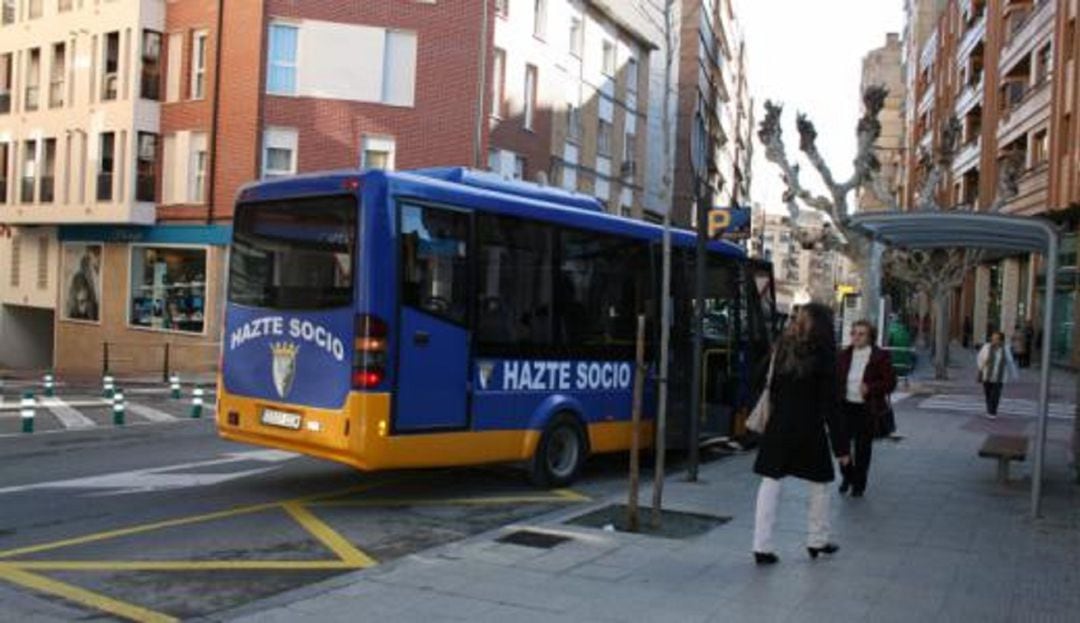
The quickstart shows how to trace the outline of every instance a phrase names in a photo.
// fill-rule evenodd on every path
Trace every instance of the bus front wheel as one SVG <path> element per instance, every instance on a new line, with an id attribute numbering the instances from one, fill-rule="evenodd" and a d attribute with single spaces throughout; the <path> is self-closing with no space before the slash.
<path id="1" fill-rule="evenodd" d="M 545 430 L 538 444 L 530 466 L 530 480 L 538 487 L 565 487 L 576 479 L 584 463 L 587 453 L 587 443 L 585 433 L 575 417 L 564 414 L 554 418 Z"/>

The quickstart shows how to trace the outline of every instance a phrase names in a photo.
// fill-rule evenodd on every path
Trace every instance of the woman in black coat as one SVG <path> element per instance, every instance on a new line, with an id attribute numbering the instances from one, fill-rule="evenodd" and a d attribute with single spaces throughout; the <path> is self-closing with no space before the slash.
<path id="1" fill-rule="evenodd" d="M 760 443 L 754 471 L 763 477 L 757 496 L 753 553 L 757 564 L 771 564 L 778 561 L 771 540 L 781 488 L 781 479 L 790 475 L 809 482 L 810 490 L 808 552 L 812 558 L 837 552 L 838 546 L 829 542 L 828 505 L 827 484 L 835 480 L 829 441 L 842 466 L 850 462 L 842 443 L 846 436 L 837 406 L 836 351 L 831 311 L 822 304 L 813 303 L 801 307 L 794 321 L 785 332 L 775 351 L 772 377 L 769 386 L 770 416 Z"/>

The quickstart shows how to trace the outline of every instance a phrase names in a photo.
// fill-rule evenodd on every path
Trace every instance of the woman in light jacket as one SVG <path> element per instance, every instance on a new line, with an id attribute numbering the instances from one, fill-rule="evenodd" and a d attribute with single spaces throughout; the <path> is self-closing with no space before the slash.
<path id="1" fill-rule="evenodd" d="M 1004 383 L 1008 380 L 1015 380 L 1019 375 L 1010 349 L 1002 332 L 996 330 L 991 337 L 991 341 L 985 344 L 977 355 L 978 375 L 978 380 L 983 384 L 987 409 L 986 418 L 991 419 L 996 418 Z"/>
<path id="2" fill-rule="evenodd" d="M 788 476 L 807 481 L 810 489 L 807 551 L 811 558 L 837 552 L 838 546 L 829 541 L 828 484 L 835 479 L 830 447 L 843 467 L 849 463 L 843 419 L 838 411 L 836 354 L 832 314 L 824 305 L 812 303 L 801 307 L 777 345 L 769 388 L 770 416 L 761 439 L 754 469 L 762 478 L 757 497 L 753 545 L 753 554 L 757 564 L 772 564 L 779 561 L 773 546 L 773 532 L 783 479 Z"/>

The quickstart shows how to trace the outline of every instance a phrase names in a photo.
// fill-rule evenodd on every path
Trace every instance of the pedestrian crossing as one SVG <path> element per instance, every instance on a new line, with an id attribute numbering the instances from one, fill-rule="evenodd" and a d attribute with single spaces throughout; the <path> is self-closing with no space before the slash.
<path id="1" fill-rule="evenodd" d="M 983 396 L 977 395 L 942 394 L 930 396 L 919 403 L 917 408 L 925 410 L 949 411 L 981 415 L 986 414 L 986 404 Z M 998 410 L 998 415 L 1002 416 L 1025 417 L 1036 417 L 1038 405 L 1037 401 L 1029 399 L 1016 399 L 1002 398 Z M 1057 402 L 1051 402 L 1049 409 L 1049 417 L 1056 419 L 1073 419 L 1076 414 L 1076 404 Z"/>
<path id="2" fill-rule="evenodd" d="M 64 396 L 39 396 L 35 398 L 34 416 L 31 427 L 34 433 L 58 433 L 114 428 L 111 400 L 91 395 L 84 394 Z M 136 426 L 200 420 L 190 417 L 190 399 L 172 400 L 163 396 L 156 398 L 147 392 L 137 401 L 125 400 L 126 424 Z M 5 400 L 0 400 L 0 438 L 20 436 L 22 425 L 21 400 L 8 394 Z M 203 418 L 212 419 L 214 414 L 212 397 L 208 406 L 204 408 Z"/>
<path id="3" fill-rule="evenodd" d="M 61 399 L 56 397 L 43 397 L 39 399 L 39 405 L 49 410 L 60 422 L 64 428 L 71 429 L 75 429 L 92 428 L 98 425 L 95 422 L 73 407 Z"/>

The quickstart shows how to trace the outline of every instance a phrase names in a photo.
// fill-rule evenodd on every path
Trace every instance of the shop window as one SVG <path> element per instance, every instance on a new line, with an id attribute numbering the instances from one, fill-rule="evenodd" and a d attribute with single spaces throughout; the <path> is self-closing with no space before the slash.
<path id="1" fill-rule="evenodd" d="M 100 304 L 101 298 L 103 245 L 99 243 L 64 243 L 62 257 L 63 264 L 61 317 L 65 320 L 96 322 L 100 321 Z"/>
<path id="2" fill-rule="evenodd" d="M 132 246 L 129 325 L 136 327 L 196 333 L 204 332 L 206 301 L 207 250 L 199 248 Z"/>

